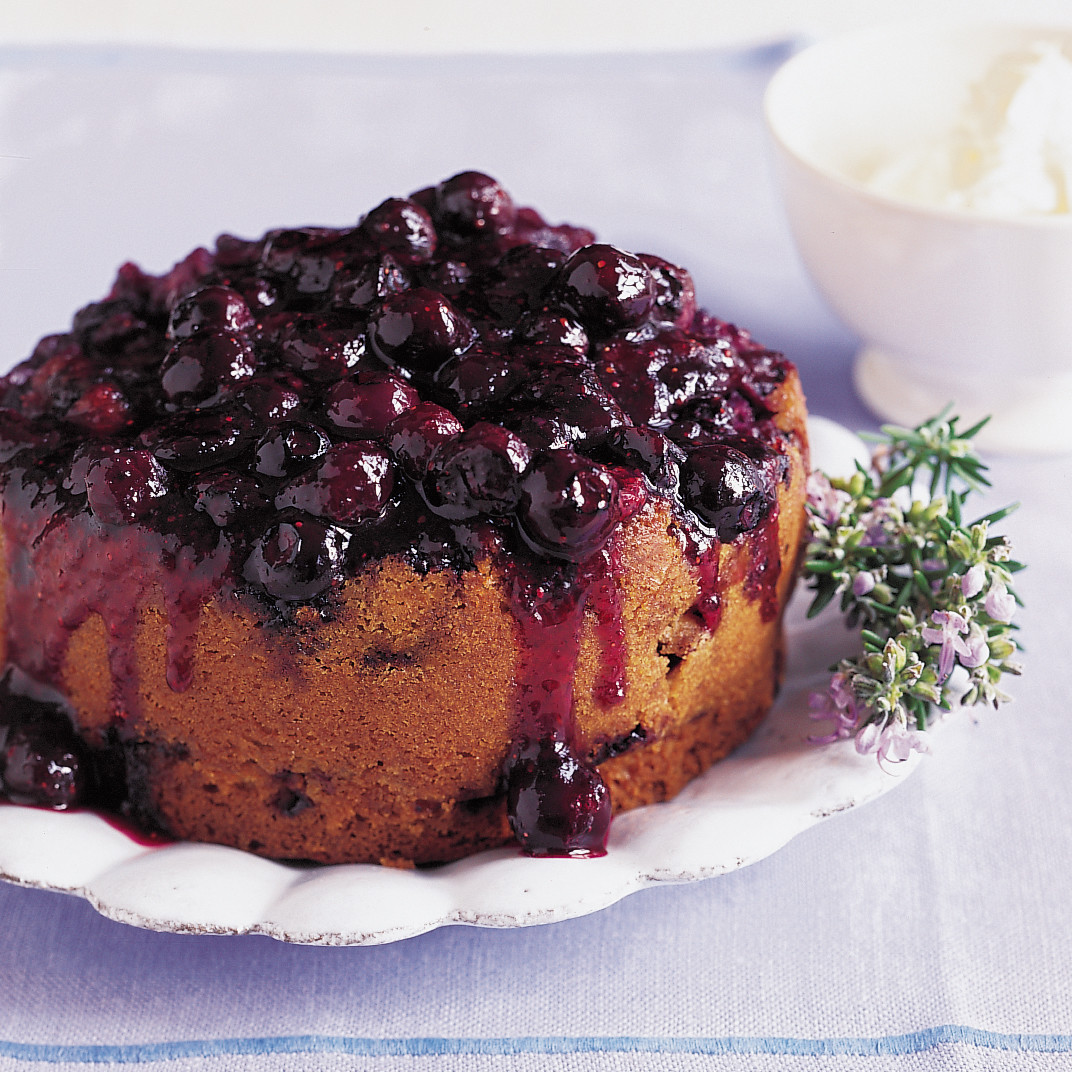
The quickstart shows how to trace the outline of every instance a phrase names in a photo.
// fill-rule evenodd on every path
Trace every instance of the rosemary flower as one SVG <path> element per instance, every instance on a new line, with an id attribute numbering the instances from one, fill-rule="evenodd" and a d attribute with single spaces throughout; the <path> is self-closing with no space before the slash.
<path id="1" fill-rule="evenodd" d="M 817 744 L 852 737 L 860 754 L 874 754 L 881 765 L 903 762 L 913 751 L 930 752 L 927 729 L 938 710 L 981 703 L 997 706 L 1010 698 L 998 687 L 1004 674 L 1018 674 L 1016 628 L 1012 621 L 1018 601 L 1010 585 L 1021 564 L 1013 560 L 1007 539 L 989 531 L 1016 507 L 1011 506 L 966 524 L 963 518 L 963 504 L 971 492 L 987 485 L 984 463 L 973 453 L 970 441 L 985 421 L 962 433 L 957 431 L 958 418 L 943 413 L 911 430 L 886 426 L 870 465 L 841 480 L 815 471 L 807 483 L 810 538 L 803 571 L 815 595 L 808 616 L 813 616 L 836 599 L 850 626 L 862 626 L 863 654 L 839 663 L 826 690 L 812 695 L 810 717 L 834 723 L 830 733 L 812 738 Z"/>

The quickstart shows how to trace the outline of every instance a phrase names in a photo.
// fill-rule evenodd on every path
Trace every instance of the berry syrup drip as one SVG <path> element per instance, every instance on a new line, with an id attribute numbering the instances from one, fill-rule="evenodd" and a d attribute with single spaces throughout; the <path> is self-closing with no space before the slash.
<path id="1" fill-rule="evenodd" d="M 515 743 L 504 776 L 511 821 L 526 852 L 567 855 L 602 852 L 611 805 L 595 765 L 581 753 L 573 723 L 573 679 L 582 621 L 587 613 L 605 657 L 595 702 L 611 706 L 627 696 L 618 532 L 631 517 L 661 501 L 697 575 L 697 612 L 712 631 L 720 616 L 719 547 L 743 539 L 754 551 L 746 591 L 768 617 L 776 612 L 777 483 L 786 476 L 785 448 L 767 402 L 791 367 L 734 326 L 698 310 L 689 272 L 652 255 L 627 253 L 569 225 L 550 225 L 485 174 L 468 172 L 373 208 L 355 226 L 277 229 L 251 241 L 225 235 L 157 278 L 124 264 L 108 297 L 77 312 L 69 332 L 47 337 L 0 382 L 0 480 L 8 578 L 5 593 L 10 661 L 42 682 L 58 683 L 70 635 L 94 613 L 104 620 L 114 692 L 115 734 L 131 736 L 138 718 L 134 636 L 146 600 L 163 597 L 169 686 L 180 693 L 195 680 L 199 608 L 219 594 L 236 597 L 280 629 L 303 604 L 328 611 L 347 579 L 384 556 L 401 556 L 416 570 L 471 570 L 479 557 L 493 555 L 509 579 L 521 643 Z M 10 763 L 25 773 L 45 754 L 27 744 Z M 43 718 L 35 732 L 49 733 L 61 722 Z"/>
<path id="2" fill-rule="evenodd" d="M 522 631 L 522 657 L 517 671 L 515 743 L 505 767 L 508 816 L 514 835 L 528 854 L 588 857 L 605 855 L 611 815 L 610 795 L 596 767 L 586 760 L 574 720 L 573 684 L 586 605 L 593 602 L 598 632 L 617 670 L 596 685 L 596 697 L 606 703 L 604 694 L 614 688 L 612 703 L 624 697 L 624 640 L 620 600 L 608 599 L 607 592 L 618 590 L 609 568 L 613 553 L 592 555 L 581 568 L 564 565 L 550 575 L 543 569 L 538 578 L 522 562 L 511 568 L 510 591 L 512 609 Z"/>

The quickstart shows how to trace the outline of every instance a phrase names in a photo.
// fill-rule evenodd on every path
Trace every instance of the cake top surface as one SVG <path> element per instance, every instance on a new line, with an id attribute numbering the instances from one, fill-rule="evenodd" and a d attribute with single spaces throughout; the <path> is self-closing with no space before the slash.
<path id="1" fill-rule="evenodd" d="M 576 563 L 591 555 L 652 494 L 668 500 L 690 538 L 729 540 L 757 525 L 772 501 L 763 444 L 773 434 L 767 400 L 790 366 L 731 325 L 697 310 L 689 273 L 653 255 L 634 254 L 600 243 L 584 228 L 548 224 L 531 208 L 517 208 L 499 182 L 468 171 L 408 197 L 386 199 L 352 227 L 276 229 L 253 241 L 221 235 L 213 252 L 198 248 L 162 277 L 124 264 L 108 296 L 76 313 L 70 331 L 47 337 L 0 382 L 0 462 L 9 498 L 30 506 L 39 527 L 85 513 L 105 525 L 137 525 L 206 552 L 225 544 L 232 583 L 266 601 L 314 600 L 373 558 L 400 552 L 418 569 L 468 566 L 480 549 L 505 543 L 525 554 Z"/>

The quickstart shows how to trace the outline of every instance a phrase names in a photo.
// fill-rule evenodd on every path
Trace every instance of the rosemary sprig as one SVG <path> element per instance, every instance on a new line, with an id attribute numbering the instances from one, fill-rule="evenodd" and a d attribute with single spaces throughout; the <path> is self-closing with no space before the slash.
<path id="1" fill-rule="evenodd" d="M 963 505 L 972 492 L 988 486 L 985 463 L 972 450 L 971 439 L 986 423 L 985 419 L 962 432 L 947 410 L 913 429 L 884 426 L 868 469 L 858 465 L 852 476 L 839 480 L 814 471 L 808 483 L 809 541 L 803 570 L 814 595 L 809 618 L 836 600 L 849 625 L 861 629 L 863 653 L 836 665 L 828 690 L 812 695 L 812 718 L 833 721 L 833 729 L 818 742 L 854 736 L 857 750 L 894 763 L 908 758 L 912 751 L 930 751 L 925 731 L 937 710 L 980 703 L 996 706 L 1010 699 L 999 687 L 1004 674 L 1020 674 L 1013 610 L 1019 601 L 1012 589 L 1012 577 L 1023 565 L 1013 560 L 1008 540 L 990 529 L 1014 510 L 1015 504 L 966 523 Z"/>

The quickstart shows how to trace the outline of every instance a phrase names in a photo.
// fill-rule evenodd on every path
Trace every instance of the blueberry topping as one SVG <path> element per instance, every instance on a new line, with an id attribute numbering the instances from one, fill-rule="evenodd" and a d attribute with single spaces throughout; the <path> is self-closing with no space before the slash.
<path id="1" fill-rule="evenodd" d="M 743 533 L 752 531 L 769 514 L 774 502 L 774 492 L 761 465 L 742 450 L 725 444 L 716 444 L 698 448 L 687 459 L 682 481 L 686 502 L 705 526 L 714 531 L 721 542 L 730 542 Z"/>
<path id="2" fill-rule="evenodd" d="M 234 526 L 259 513 L 265 513 L 273 506 L 260 485 L 251 475 L 225 470 L 196 481 L 192 486 L 195 509 L 204 513 L 219 527 Z"/>
<path id="3" fill-rule="evenodd" d="M 279 338 L 281 357 L 288 366 L 315 381 L 330 382 L 340 379 L 359 366 L 365 353 L 365 340 L 362 332 L 332 316 L 309 314 L 291 319 L 284 327 Z"/>
<path id="4" fill-rule="evenodd" d="M 519 519 L 522 535 L 541 552 L 572 561 L 581 561 L 604 545 L 617 523 L 617 482 L 607 469 L 568 450 L 550 450 L 537 460 L 523 480 Z"/>
<path id="5" fill-rule="evenodd" d="M 332 307 L 340 311 L 364 311 L 390 295 L 407 289 L 410 285 L 410 277 L 390 253 L 367 262 L 359 268 L 342 270 L 336 274 L 333 280 L 331 294 Z"/>
<path id="6" fill-rule="evenodd" d="M 140 440 L 159 461 L 170 467 L 184 471 L 198 471 L 209 466 L 234 459 L 251 446 L 256 432 L 256 423 L 246 410 L 235 406 L 220 406 L 207 410 L 196 410 L 180 414 L 143 432 Z"/>
<path id="7" fill-rule="evenodd" d="M 470 322 L 441 294 L 423 286 L 389 296 L 369 319 L 368 338 L 373 350 L 385 363 L 423 371 L 432 371 L 447 360 L 464 352 L 474 342 L 475 334 Z"/>
<path id="8" fill-rule="evenodd" d="M 507 812 L 512 831 L 524 850 L 533 856 L 600 856 L 605 854 L 611 816 L 611 797 L 597 769 L 579 760 L 563 741 L 550 739 L 523 741 L 514 750 L 507 769 Z"/>
<path id="9" fill-rule="evenodd" d="M 388 425 L 398 416 L 417 405 L 420 400 L 417 390 L 395 376 L 385 373 L 360 373 L 356 380 L 346 380 L 334 385 L 327 394 L 326 417 L 332 428 L 352 438 L 371 439 L 382 439 Z"/>
<path id="10" fill-rule="evenodd" d="M 290 602 L 309 600 L 319 595 L 340 578 L 350 535 L 344 530 L 312 517 L 296 517 L 273 524 L 257 538 L 243 571 L 246 579 L 262 588 L 269 597 Z"/>
<path id="11" fill-rule="evenodd" d="M 14 803 L 43 806 L 58 810 L 65 810 L 79 804 L 85 788 L 85 775 L 81 749 L 73 734 L 58 733 L 42 725 L 18 724 L 8 729 L 0 758 L 0 785 L 8 799 Z"/>
<path id="12" fill-rule="evenodd" d="M 260 475 L 272 478 L 290 478 L 307 470 L 326 454 L 331 445 L 328 435 L 321 429 L 311 423 L 296 421 L 285 421 L 276 425 L 263 435 L 254 449 L 253 469 Z"/>
<path id="13" fill-rule="evenodd" d="M 114 382 L 105 381 L 90 385 L 67 411 L 66 420 L 88 434 L 100 437 L 106 437 L 116 435 L 133 424 L 130 404 L 122 389 Z"/>
<path id="14" fill-rule="evenodd" d="M 168 492 L 168 479 L 165 469 L 148 450 L 121 450 L 98 459 L 87 467 L 85 485 L 88 502 L 95 515 L 104 523 L 119 524 L 135 522 L 147 516 Z"/>
<path id="15" fill-rule="evenodd" d="M 437 238 L 432 220 L 428 212 L 415 202 L 398 198 L 390 198 L 372 210 L 362 222 L 361 227 L 374 247 L 394 256 L 398 263 L 405 266 L 413 266 L 430 261 L 435 251 Z"/>
<path id="16" fill-rule="evenodd" d="M 276 509 L 294 508 L 316 516 L 339 522 L 351 523 L 379 515 L 390 497 L 394 481 L 394 466 L 389 456 L 383 449 L 356 442 L 337 445 L 327 451 L 315 468 L 285 485 L 275 498 Z"/>
<path id="17" fill-rule="evenodd" d="M 422 481 L 426 473 L 432 456 L 441 445 L 458 437 L 463 432 L 463 425 L 453 413 L 441 406 L 428 402 L 422 402 L 398 416 L 388 424 L 385 430 L 385 440 L 395 459 L 409 478 L 415 481 Z"/>
<path id="18" fill-rule="evenodd" d="M 511 198 L 498 182 L 485 174 L 474 171 L 467 171 L 456 175 L 440 184 L 436 192 L 436 217 L 441 226 L 460 235 L 476 235 L 508 230 L 514 219 L 515 209 Z"/>
<path id="19" fill-rule="evenodd" d="M 252 378 L 256 370 L 253 349 L 246 339 L 236 333 L 204 330 L 178 341 L 163 359 L 160 376 L 163 394 L 172 406 L 183 408 L 211 405 L 226 397 L 235 386 Z"/>
<path id="20" fill-rule="evenodd" d="M 213 285 L 197 290 L 177 303 L 171 313 L 167 333 L 170 339 L 185 339 L 201 331 L 248 332 L 255 324 L 247 302 L 239 292 L 229 287 Z"/>
<path id="21" fill-rule="evenodd" d="M 457 437 L 441 445 L 432 457 L 424 484 L 428 503 L 436 513 L 453 520 L 460 520 L 481 514 L 494 515 L 511 513 L 517 506 L 520 498 L 520 477 L 529 463 L 531 452 L 522 440 L 501 426 L 488 423 L 478 423 Z"/>
<path id="22" fill-rule="evenodd" d="M 598 335 L 606 335 L 623 328 L 633 327 L 645 320 L 655 305 L 655 284 L 649 269 L 637 256 L 606 244 L 594 244 L 581 248 L 567 260 L 552 285 L 553 296 L 566 311 L 574 314 L 588 330 Z"/>

